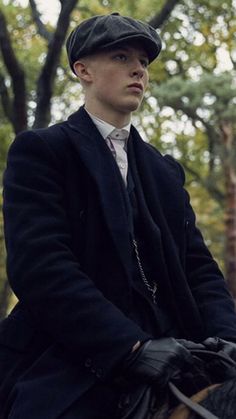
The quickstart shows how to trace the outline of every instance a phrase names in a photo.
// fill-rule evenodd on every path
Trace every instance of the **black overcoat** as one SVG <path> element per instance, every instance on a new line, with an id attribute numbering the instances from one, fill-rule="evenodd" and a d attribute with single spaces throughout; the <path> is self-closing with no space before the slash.
<path id="1" fill-rule="evenodd" d="M 131 320 L 132 294 L 131 280 L 132 266 L 131 250 L 123 182 L 117 165 L 109 149 L 85 110 L 81 108 L 66 121 L 48 128 L 20 133 L 10 148 L 4 180 L 4 213 L 7 254 L 7 267 L 9 280 L 19 302 L 13 312 L 0 326 L 0 405 L 5 403 L 5 409 L 13 403 L 12 418 L 54 419 L 69 405 L 92 386 L 110 379 L 137 340 L 145 340 L 150 336 Z M 149 216 L 145 222 L 149 240 L 147 244 L 156 261 L 156 278 L 161 295 L 167 299 L 183 337 L 198 340 L 215 335 L 225 338 L 236 337 L 236 318 L 231 298 L 227 290 L 222 276 L 205 245 L 201 235 L 195 224 L 195 217 L 186 192 L 183 187 L 184 175 L 180 166 L 170 157 L 164 157 L 153 147 L 142 140 L 136 130 L 132 126 L 128 152 L 129 163 L 132 167 L 135 185 L 140 194 L 140 203 L 144 199 Z"/>

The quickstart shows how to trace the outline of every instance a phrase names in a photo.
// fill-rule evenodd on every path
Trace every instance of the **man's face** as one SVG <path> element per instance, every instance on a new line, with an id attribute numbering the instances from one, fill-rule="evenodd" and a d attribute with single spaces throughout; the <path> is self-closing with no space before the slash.
<path id="1" fill-rule="evenodd" d="M 142 47 L 139 47 L 136 45 L 124 46 L 95 54 L 87 58 L 87 69 L 90 76 L 90 80 L 88 84 L 89 101 L 93 103 L 93 111 L 97 109 L 100 114 L 105 112 L 115 112 L 128 115 L 139 107 L 143 97 L 148 81 L 148 58 L 146 53 Z"/>

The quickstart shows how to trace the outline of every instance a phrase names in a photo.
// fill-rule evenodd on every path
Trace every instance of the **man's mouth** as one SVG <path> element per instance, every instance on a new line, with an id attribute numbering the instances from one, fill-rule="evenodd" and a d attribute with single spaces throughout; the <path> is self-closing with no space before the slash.
<path id="1" fill-rule="evenodd" d="M 129 85 L 128 84 L 128 88 L 133 88 L 134 90 L 141 91 L 142 93 L 143 89 L 143 85 L 140 83 L 133 83 Z"/>

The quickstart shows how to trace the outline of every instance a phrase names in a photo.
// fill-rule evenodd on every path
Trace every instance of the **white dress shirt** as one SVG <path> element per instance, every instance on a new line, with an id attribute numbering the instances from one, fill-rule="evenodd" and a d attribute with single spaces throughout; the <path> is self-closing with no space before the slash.
<path id="1" fill-rule="evenodd" d="M 110 124 L 93 115 L 86 110 L 102 136 L 104 138 L 116 161 L 120 171 L 123 179 L 126 185 L 127 184 L 128 161 L 127 156 L 127 141 L 129 136 L 130 130 L 131 122 L 122 128 L 117 128 Z"/>

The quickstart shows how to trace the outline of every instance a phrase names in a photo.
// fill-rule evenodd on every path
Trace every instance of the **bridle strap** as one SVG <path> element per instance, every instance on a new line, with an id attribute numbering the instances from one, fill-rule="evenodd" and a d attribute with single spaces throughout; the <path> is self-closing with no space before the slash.
<path id="1" fill-rule="evenodd" d="M 236 362 L 227 354 L 222 351 L 215 352 L 210 350 L 195 349 L 190 351 L 192 355 L 198 356 L 205 355 L 209 356 L 212 358 L 217 358 L 223 361 L 224 361 L 233 367 L 236 368 Z"/>
<path id="2" fill-rule="evenodd" d="M 211 413 L 211 412 L 199 404 L 193 401 L 188 397 L 183 394 L 173 383 L 169 382 L 168 384 L 169 388 L 175 397 L 182 403 L 201 417 L 205 419 L 220 419 L 220 418 Z"/>

